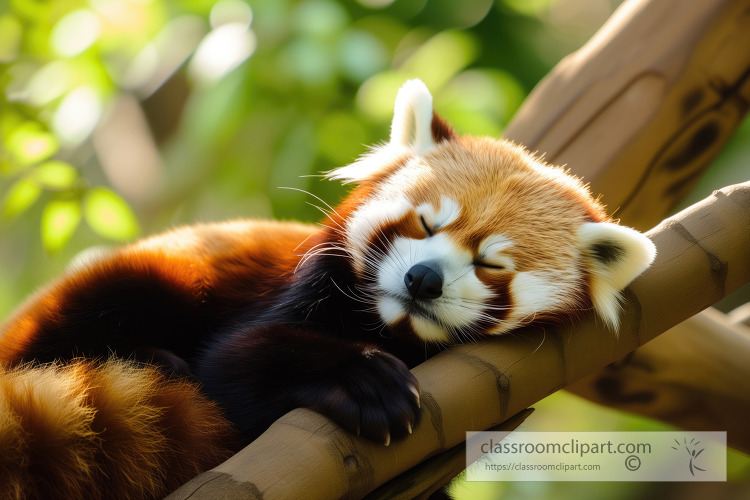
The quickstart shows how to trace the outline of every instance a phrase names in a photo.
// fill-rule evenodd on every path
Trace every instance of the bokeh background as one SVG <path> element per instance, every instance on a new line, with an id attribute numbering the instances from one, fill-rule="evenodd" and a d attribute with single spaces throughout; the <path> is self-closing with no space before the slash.
<path id="1" fill-rule="evenodd" d="M 5 318 L 28 294 L 62 271 L 74 255 L 100 247 L 114 245 L 185 223 L 247 217 L 317 220 L 321 215 L 306 202 L 316 202 L 305 190 L 333 204 L 344 194 L 342 187 L 316 174 L 350 162 L 369 145 L 386 139 L 396 89 L 409 77 L 421 77 L 434 94 L 436 107 L 461 133 L 498 136 L 529 92 L 557 61 L 583 44 L 621 2 L 611 0 L 0 0 L 0 318 Z M 469 484 L 459 481 L 453 489 L 460 498 L 686 497 L 692 491 L 666 485 L 525 483 Z M 540 403 L 525 430 L 661 430 L 665 425 L 601 409 L 566 394 L 558 394 Z M 689 199 L 698 200 L 716 188 L 749 178 L 750 128 L 746 123 Z M 750 475 L 747 457 L 732 452 L 729 478 L 746 480 Z"/>

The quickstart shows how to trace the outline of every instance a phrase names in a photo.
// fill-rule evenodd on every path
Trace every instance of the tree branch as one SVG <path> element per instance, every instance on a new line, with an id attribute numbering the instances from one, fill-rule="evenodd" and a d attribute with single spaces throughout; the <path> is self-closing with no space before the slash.
<path id="1" fill-rule="evenodd" d="M 750 413 L 750 377 L 745 376 L 750 355 L 750 328 L 731 325 L 724 314 L 710 309 L 678 325 L 619 361 L 573 385 L 572 391 L 593 401 L 601 401 L 609 406 L 655 417 L 686 429 L 727 431 L 730 444 L 746 452 L 750 451 L 750 428 L 747 424 L 747 417 Z"/>
<path id="2" fill-rule="evenodd" d="M 555 164 L 567 164 L 575 174 L 582 176 L 624 223 L 645 231 L 653 227 L 690 191 L 702 172 L 722 149 L 746 114 L 750 98 L 750 0 L 631 0 L 624 3 L 586 45 L 560 62 L 533 91 L 505 131 L 505 136 L 545 155 L 546 160 Z"/>

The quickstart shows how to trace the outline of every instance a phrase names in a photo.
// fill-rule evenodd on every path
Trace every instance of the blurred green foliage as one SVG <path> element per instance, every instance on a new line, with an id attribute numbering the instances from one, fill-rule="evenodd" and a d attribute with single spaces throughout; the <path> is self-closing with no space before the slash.
<path id="1" fill-rule="evenodd" d="M 59 272 L 71 257 L 90 246 L 114 244 L 183 223 L 239 217 L 273 217 L 315 220 L 320 216 L 304 202 L 311 198 L 301 191 L 276 189 L 285 185 L 309 191 L 332 203 L 342 196 L 342 187 L 314 176 L 352 161 L 369 145 L 386 139 L 395 92 L 407 77 L 421 77 L 434 93 L 437 109 L 463 133 L 498 136 L 527 93 L 555 62 L 581 44 L 610 13 L 614 2 L 600 0 L 583 28 L 577 18 L 554 13 L 556 4 L 580 5 L 578 0 L 463 0 L 218 0 L 11 0 L 0 11 L 0 281 L 0 317 L 4 316 L 31 290 Z"/>
<path id="2" fill-rule="evenodd" d="M 8 0 L 0 5 L 0 319 L 34 289 L 59 273 L 73 256 L 90 247 L 115 244 L 185 223 L 241 217 L 277 217 L 315 221 L 321 214 L 305 203 L 312 198 L 298 190 L 276 189 L 282 185 L 308 191 L 333 204 L 343 195 L 342 187 L 314 175 L 351 162 L 367 145 L 386 139 L 395 92 L 406 78 L 421 77 L 434 94 L 436 107 L 461 133 L 498 136 L 530 90 L 556 62 L 586 41 L 620 2 L 616 0 Z"/>

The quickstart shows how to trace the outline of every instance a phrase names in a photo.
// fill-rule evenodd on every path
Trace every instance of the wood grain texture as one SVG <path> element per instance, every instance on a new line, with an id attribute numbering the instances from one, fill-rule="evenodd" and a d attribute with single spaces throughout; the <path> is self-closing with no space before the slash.
<path id="1" fill-rule="evenodd" d="M 724 146 L 746 114 L 750 98 L 750 0 L 672 0 L 664 1 L 632 0 L 625 3 L 586 45 L 560 62 L 534 90 L 505 131 L 505 136 L 543 154 L 552 163 L 565 164 L 591 184 L 593 192 L 603 194 L 603 201 L 627 224 L 645 231 L 663 219 L 670 209 L 688 193 L 700 175 Z"/>

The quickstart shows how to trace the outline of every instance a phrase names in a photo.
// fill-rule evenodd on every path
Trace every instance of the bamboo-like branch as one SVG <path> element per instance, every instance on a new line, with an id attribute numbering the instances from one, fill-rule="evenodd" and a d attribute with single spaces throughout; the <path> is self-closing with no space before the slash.
<path id="1" fill-rule="evenodd" d="M 452 448 L 422 462 L 408 471 L 385 484 L 366 496 L 364 500 L 428 500 L 430 496 L 455 477 L 466 468 L 467 463 L 466 448 L 466 443 L 460 443 Z M 495 432 L 507 432 L 512 431 L 522 424 L 533 411 L 532 409 L 527 409 L 489 430 Z"/>
<path id="2" fill-rule="evenodd" d="M 750 303 L 747 303 L 731 311 L 728 315 L 727 321 L 732 325 L 743 325 L 750 328 Z"/>
<path id="3" fill-rule="evenodd" d="M 750 280 L 750 182 L 726 188 L 663 223 L 649 233 L 659 252 L 655 263 L 627 289 L 621 332 L 616 336 L 591 315 L 578 324 L 558 331 L 528 330 L 474 344 L 459 345 L 434 357 L 413 370 L 423 390 L 423 419 L 411 437 L 386 447 L 348 434 L 324 417 L 306 409 L 296 409 L 278 420 L 260 437 L 228 461 L 189 482 L 171 495 L 171 499 L 242 495 L 266 499 L 309 498 L 359 498 L 426 459 L 463 441 L 467 430 L 489 429 L 565 385 L 602 369 Z"/>
<path id="4" fill-rule="evenodd" d="M 750 377 L 746 376 L 750 350 L 750 328 L 733 326 L 724 314 L 714 310 L 707 310 L 702 314 L 681 323 L 616 363 L 574 384 L 573 392 L 595 401 L 603 401 L 609 406 L 652 416 L 687 429 L 727 431 L 730 444 L 750 453 L 750 428 L 747 424 L 750 413 Z"/>

